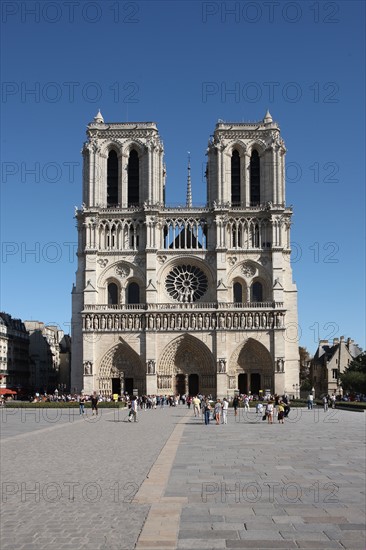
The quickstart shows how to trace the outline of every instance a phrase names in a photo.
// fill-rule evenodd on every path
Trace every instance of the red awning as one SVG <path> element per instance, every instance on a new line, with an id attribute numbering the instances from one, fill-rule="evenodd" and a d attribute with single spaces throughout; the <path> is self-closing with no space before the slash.
<path id="1" fill-rule="evenodd" d="M 13 395 L 17 394 L 17 392 L 8 388 L 0 388 L 0 395 L 3 395 L 8 394 Z"/>

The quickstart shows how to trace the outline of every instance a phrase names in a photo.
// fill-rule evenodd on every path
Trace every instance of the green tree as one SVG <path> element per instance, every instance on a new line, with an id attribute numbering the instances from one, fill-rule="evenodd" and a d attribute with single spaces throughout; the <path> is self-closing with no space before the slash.
<path id="1" fill-rule="evenodd" d="M 341 381 L 343 389 L 346 391 L 361 393 L 366 394 L 366 352 L 364 352 L 351 361 L 350 365 L 348 367 L 340 376 Z"/>

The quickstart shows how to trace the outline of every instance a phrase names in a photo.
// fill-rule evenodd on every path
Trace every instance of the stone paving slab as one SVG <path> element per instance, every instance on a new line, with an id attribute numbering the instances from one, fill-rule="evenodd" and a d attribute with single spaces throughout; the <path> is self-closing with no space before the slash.
<path id="1" fill-rule="evenodd" d="M 365 416 L 339 411 L 330 418 L 302 410 L 297 416 L 297 422 L 288 422 L 283 426 L 256 422 L 254 412 L 250 412 L 236 420 L 230 414 L 228 425 L 198 425 L 197 419 L 191 418 L 182 436 L 166 490 L 167 495 L 186 496 L 188 500 L 182 511 L 177 548 L 210 548 L 209 540 L 215 541 L 211 548 L 290 548 L 335 549 L 352 548 L 352 542 L 358 544 L 364 533 L 362 520 L 365 510 L 364 438 L 365 430 Z M 196 493 L 201 484 L 201 499 Z M 211 529 L 207 530 L 212 515 Z M 219 523 L 214 516 L 220 516 Z"/>
<path id="2" fill-rule="evenodd" d="M 4 415 L 0 410 L 2 444 L 0 457 L 2 498 L 0 545 L 2 550 L 41 550 L 74 548 L 72 550 L 130 550 L 134 548 L 150 509 L 150 504 L 137 504 L 132 501 L 180 419 L 186 414 L 186 408 L 177 408 L 138 412 L 139 422 L 130 424 L 126 420 L 126 411 L 101 409 L 98 418 L 89 416 L 85 418 L 62 411 L 57 422 L 47 422 L 47 415 L 36 416 L 33 409 L 28 414 L 6 410 Z"/>
<path id="3" fill-rule="evenodd" d="M 139 412 L 139 423 L 128 424 L 125 411 L 104 411 L 98 419 L 61 412 L 58 419 L 54 411 L 37 418 L 33 412 L 1 415 L 1 477 L 2 499 L 1 550 L 46 550 L 50 548 L 79 550 L 220 549 L 238 548 L 265 549 L 296 548 L 357 550 L 365 547 L 365 453 L 364 449 L 365 415 L 344 411 L 332 411 L 332 416 L 301 410 L 283 426 L 261 422 L 253 411 L 238 416 L 236 420 L 230 410 L 228 426 L 205 425 L 183 406 Z"/>

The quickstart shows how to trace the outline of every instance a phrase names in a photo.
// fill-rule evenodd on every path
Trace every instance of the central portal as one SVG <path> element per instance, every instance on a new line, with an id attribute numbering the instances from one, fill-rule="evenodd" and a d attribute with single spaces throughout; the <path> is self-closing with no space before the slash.
<path id="1" fill-rule="evenodd" d="M 175 386 L 177 395 L 184 395 L 186 391 L 185 379 L 185 375 L 183 374 L 177 374 L 176 377 L 176 384 Z"/>
<path id="2" fill-rule="evenodd" d="M 199 392 L 199 378 L 198 374 L 190 374 L 188 380 L 188 394 L 191 396 L 196 396 Z"/>
<path id="3" fill-rule="evenodd" d="M 247 394 L 248 392 L 248 378 L 247 373 L 240 373 L 238 377 L 238 387 L 240 394 Z"/>
<path id="4" fill-rule="evenodd" d="M 121 382 L 120 378 L 112 378 L 112 394 L 115 394 L 120 395 L 121 391 Z"/>

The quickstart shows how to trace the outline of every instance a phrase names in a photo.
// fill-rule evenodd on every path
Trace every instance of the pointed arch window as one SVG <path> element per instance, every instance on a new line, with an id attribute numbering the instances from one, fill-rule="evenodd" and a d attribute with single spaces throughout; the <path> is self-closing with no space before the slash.
<path id="1" fill-rule="evenodd" d="M 252 206 L 260 204 L 260 160 L 259 155 L 257 150 L 253 150 L 250 161 L 250 202 Z"/>
<path id="2" fill-rule="evenodd" d="M 117 284 L 113 283 L 109 283 L 108 286 L 108 305 L 117 305 L 118 303 L 118 288 Z"/>
<path id="3" fill-rule="evenodd" d="M 254 302 L 263 302 L 263 287 L 261 283 L 257 281 L 258 282 L 254 282 L 252 286 L 252 293 L 251 300 Z"/>
<path id="4" fill-rule="evenodd" d="M 132 282 L 128 285 L 127 290 L 127 304 L 139 304 L 140 302 L 140 289 L 138 284 L 134 282 Z"/>
<path id="5" fill-rule="evenodd" d="M 129 156 L 128 167 L 128 206 L 138 205 L 140 200 L 139 193 L 139 159 L 137 151 L 134 149 L 132 149 Z"/>
<path id="6" fill-rule="evenodd" d="M 233 293 L 234 303 L 242 303 L 243 301 L 243 291 L 242 284 L 238 282 L 235 282 L 233 286 Z"/>
<path id="7" fill-rule="evenodd" d="M 109 153 L 107 161 L 107 207 L 112 207 L 117 205 L 118 203 L 118 159 L 116 151 L 112 150 Z"/>
<path id="8" fill-rule="evenodd" d="M 240 158 L 238 150 L 234 150 L 231 157 L 231 201 L 232 205 L 240 205 L 241 200 L 240 189 Z"/>

